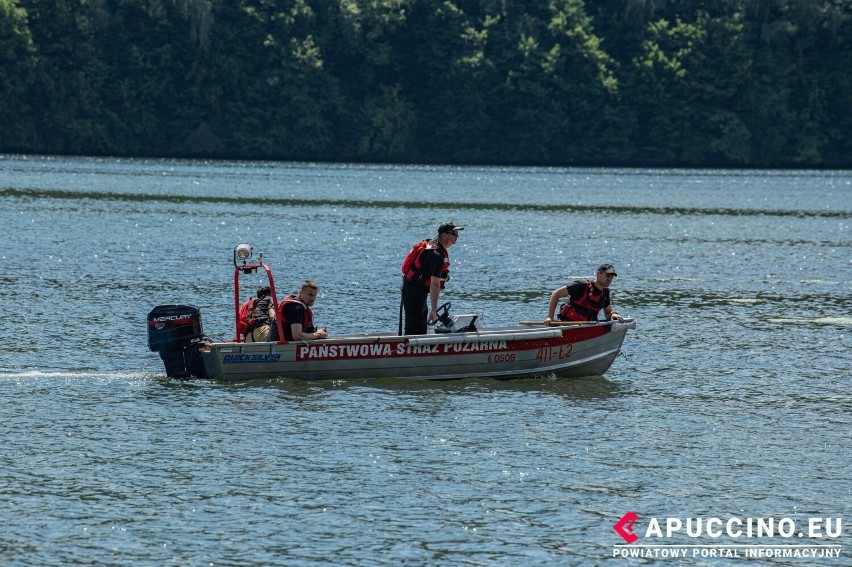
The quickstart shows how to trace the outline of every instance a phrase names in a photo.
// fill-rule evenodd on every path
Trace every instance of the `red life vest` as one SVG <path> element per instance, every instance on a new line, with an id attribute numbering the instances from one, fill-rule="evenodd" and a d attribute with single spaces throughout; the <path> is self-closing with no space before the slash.
<path id="1" fill-rule="evenodd" d="M 284 316 L 284 307 L 289 303 L 295 303 L 301 305 L 304 309 L 301 323 L 303 332 L 308 333 L 316 332 L 313 321 L 313 314 L 311 309 L 295 295 L 289 295 L 282 300 L 279 305 L 279 314 L 285 334 L 285 338 L 289 336 L 288 340 L 293 340 L 292 333 L 290 326 L 298 321 L 288 321 Z"/>
<path id="2" fill-rule="evenodd" d="M 441 271 L 442 279 L 441 286 L 442 290 L 449 277 L 449 256 L 447 250 L 434 241 L 423 240 L 415 245 L 406 257 L 402 265 L 405 280 L 416 285 L 421 284 L 428 288 L 431 286 L 431 275 L 427 278 L 423 272 L 422 256 L 428 250 L 437 250 L 443 255 L 443 263 Z M 416 251 L 418 251 L 413 262 L 410 261 Z"/>
<path id="3" fill-rule="evenodd" d="M 243 338 L 250 332 L 257 322 L 254 316 L 254 313 L 258 299 L 252 297 L 245 301 L 241 306 L 239 310 L 238 321 L 238 332 Z"/>
<path id="4" fill-rule="evenodd" d="M 421 252 L 431 243 L 427 238 L 414 245 L 406 256 L 401 266 L 401 270 L 404 276 L 408 278 L 415 264 L 419 260 Z"/>
<path id="5" fill-rule="evenodd" d="M 569 296 L 569 300 L 565 303 L 560 311 L 560 317 L 562 320 L 585 321 L 596 321 L 599 312 L 603 307 L 605 295 L 605 290 L 597 288 L 591 280 L 587 281 L 582 295 L 576 300 Z"/>

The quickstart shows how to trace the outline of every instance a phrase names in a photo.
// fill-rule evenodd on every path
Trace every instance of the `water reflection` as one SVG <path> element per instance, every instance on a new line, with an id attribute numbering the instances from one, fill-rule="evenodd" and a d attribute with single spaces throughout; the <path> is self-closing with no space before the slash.
<path id="1" fill-rule="evenodd" d="M 385 378 L 365 380 L 308 381 L 284 378 L 251 381 L 238 384 L 214 383 L 216 387 L 274 389 L 294 396 L 323 396 L 331 392 L 344 391 L 363 393 L 386 393 L 406 395 L 423 395 L 430 397 L 435 395 L 474 396 L 507 393 L 534 394 L 553 394 L 577 401 L 610 399 L 623 395 L 622 386 L 602 376 L 593 376 L 581 378 L 561 379 L 551 376 L 509 379 L 473 378 L 454 380 L 414 380 Z"/>

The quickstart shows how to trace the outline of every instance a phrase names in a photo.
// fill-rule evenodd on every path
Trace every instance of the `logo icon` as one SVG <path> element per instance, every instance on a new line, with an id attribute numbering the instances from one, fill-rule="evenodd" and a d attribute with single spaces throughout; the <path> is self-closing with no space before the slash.
<path id="1" fill-rule="evenodd" d="M 629 544 L 638 540 L 640 538 L 634 532 L 634 524 L 639 518 L 637 514 L 633 512 L 627 512 L 612 528 Z"/>

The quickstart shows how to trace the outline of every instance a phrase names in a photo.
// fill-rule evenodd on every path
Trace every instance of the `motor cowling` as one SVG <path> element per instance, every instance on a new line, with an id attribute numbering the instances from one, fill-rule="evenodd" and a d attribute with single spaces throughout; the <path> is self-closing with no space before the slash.
<path id="1" fill-rule="evenodd" d="M 204 337 L 201 319 L 200 309 L 190 305 L 161 305 L 156 307 L 147 315 L 149 350 L 158 352 L 165 365 L 167 375 L 171 378 L 184 378 L 192 376 L 203 377 L 204 372 L 197 349 Z"/>

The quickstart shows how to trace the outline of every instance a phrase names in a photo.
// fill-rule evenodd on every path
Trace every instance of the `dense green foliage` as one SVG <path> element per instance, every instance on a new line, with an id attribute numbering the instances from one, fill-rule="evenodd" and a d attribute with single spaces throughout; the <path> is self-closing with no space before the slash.
<path id="1" fill-rule="evenodd" d="M 851 167 L 852 159 L 852 0 L 0 0 L 0 152 L 313 160 L 519 164 L 768 167 Z"/>

